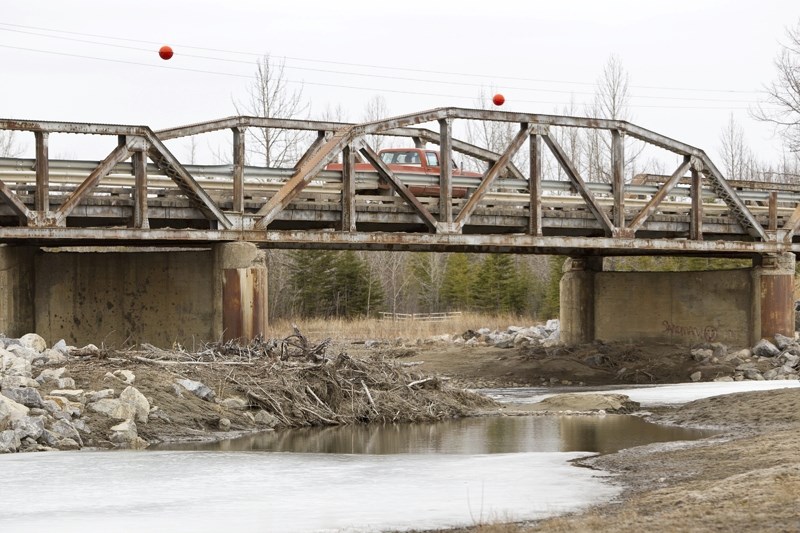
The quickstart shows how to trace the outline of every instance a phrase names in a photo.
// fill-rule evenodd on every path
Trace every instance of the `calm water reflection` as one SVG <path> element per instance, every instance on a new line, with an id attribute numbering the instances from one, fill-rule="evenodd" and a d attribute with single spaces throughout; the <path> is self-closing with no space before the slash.
<path id="1" fill-rule="evenodd" d="M 311 453 L 365 454 L 427 454 L 431 453 L 470 454 L 537 452 L 587 452 L 610 453 L 624 448 L 656 442 L 700 439 L 715 432 L 656 425 L 635 416 L 619 415 L 600 416 L 551 416 L 470 418 L 430 424 L 412 424 L 373 426 L 355 426 L 299 429 L 264 433 L 215 443 L 172 444 L 158 449 L 221 451 L 261 451 Z"/>

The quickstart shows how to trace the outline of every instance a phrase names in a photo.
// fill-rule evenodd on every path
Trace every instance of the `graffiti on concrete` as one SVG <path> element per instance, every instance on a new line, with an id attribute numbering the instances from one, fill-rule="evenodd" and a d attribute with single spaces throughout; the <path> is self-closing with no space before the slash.
<path id="1" fill-rule="evenodd" d="M 708 325 L 703 327 L 678 325 L 668 320 L 663 320 L 664 332 L 670 335 L 700 340 L 708 342 L 715 342 L 725 340 L 729 340 L 735 338 L 735 334 L 733 330 L 719 328 Z"/>

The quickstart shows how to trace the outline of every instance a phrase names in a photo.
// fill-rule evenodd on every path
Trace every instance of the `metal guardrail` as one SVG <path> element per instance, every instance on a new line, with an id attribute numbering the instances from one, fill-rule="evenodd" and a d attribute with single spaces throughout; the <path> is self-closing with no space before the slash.
<path id="1" fill-rule="evenodd" d="M 406 313 L 399 313 L 381 312 L 380 314 L 382 320 L 400 321 L 443 321 L 461 317 L 463 313 L 459 312 L 433 313 L 414 313 L 410 314 Z"/>

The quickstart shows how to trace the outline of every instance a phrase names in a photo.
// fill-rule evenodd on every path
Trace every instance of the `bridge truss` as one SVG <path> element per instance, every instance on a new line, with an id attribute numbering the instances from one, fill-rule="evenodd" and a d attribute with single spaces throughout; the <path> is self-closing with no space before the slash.
<path id="1" fill-rule="evenodd" d="M 217 242 L 248 241 L 265 247 L 464 251 L 612 255 L 685 254 L 729 257 L 800 251 L 796 238 L 800 222 L 800 190 L 785 185 L 728 182 L 704 151 L 624 121 L 460 108 L 443 108 L 360 124 L 240 116 L 158 131 L 142 126 L 11 120 L 0 119 L 0 130 L 32 132 L 36 148 L 34 159 L 0 158 L 0 243 L 57 246 L 91 245 L 202 246 Z M 383 162 L 369 142 L 374 135 L 404 137 L 416 145 L 437 144 L 443 161 L 450 161 L 454 152 L 484 162 L 487 168 L 481 178 L 456 177 L 448 164 L 435 176 L 396 173 Z M 314 138 L 292 168 L 273 169 L 245 165 L 245 141 L 248 128 L 306 131 Z M 232 131 L 232 164 L 209 167 L 184 164 L 167 147 L 165 142 L 222 130 Z M 588 182 L 559 139 L 575 129 L 594 129 L 611 146 L 605 182 Z M 626 136 L 672 154 L 678 162 L 672 175 L 626 183 L 624 168 Z M 86 134 L 116 137 L 115 146 L 102 161 L 77 161 L 49 158 L 49 135 L 56 133 Z M 453 138 L 455 121 L 487 121 L 511 124 L 516 133 L 501 153 Z M 563 180 L 544 180 L 543 162 L 547 156 L 556 162 Z M 414 195 L 409 184 L 434 185 L 439 197 Z M 526 145 L 528 168 L 518 169 L 511 160 Z M 468 187 L 467 198 L 454 198 L 453 187 Z M 357 171 L 356 160 L 369 162 L 371 171 Z M 379 182 L 387 185 L 391 194 L 376 194 Z M 342 161 L 343 170 L 326 170 L 329 164 Z"/>

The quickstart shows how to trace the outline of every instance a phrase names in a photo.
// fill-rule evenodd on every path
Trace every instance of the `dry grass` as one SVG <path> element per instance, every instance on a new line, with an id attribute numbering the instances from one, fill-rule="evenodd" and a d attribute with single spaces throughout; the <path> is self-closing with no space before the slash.
<path id="1" fill-rule="evenodd" d="M 296 323 L 303 332 L 311 339 L 331 338 L 335 343 L 370 339 L 381 340 L 410 339 L 423 339 L 438 335 L 449 334 L 460 334 L 470 329 L 488 328 L 492 330 L 502 330 L 512 325 L 525 326 L 540 322 L 532 318 L 509 315 L 492 316 L 474 313 L 464 313 L 461 317 L 440 321 L 397 321 L 374 319 L 318 319 L 290 320 L 284 319 L 273 321 L 270 325 L 269 337 L 279 337 L 283 332 L 292 330 L 292 323 Z"/>

